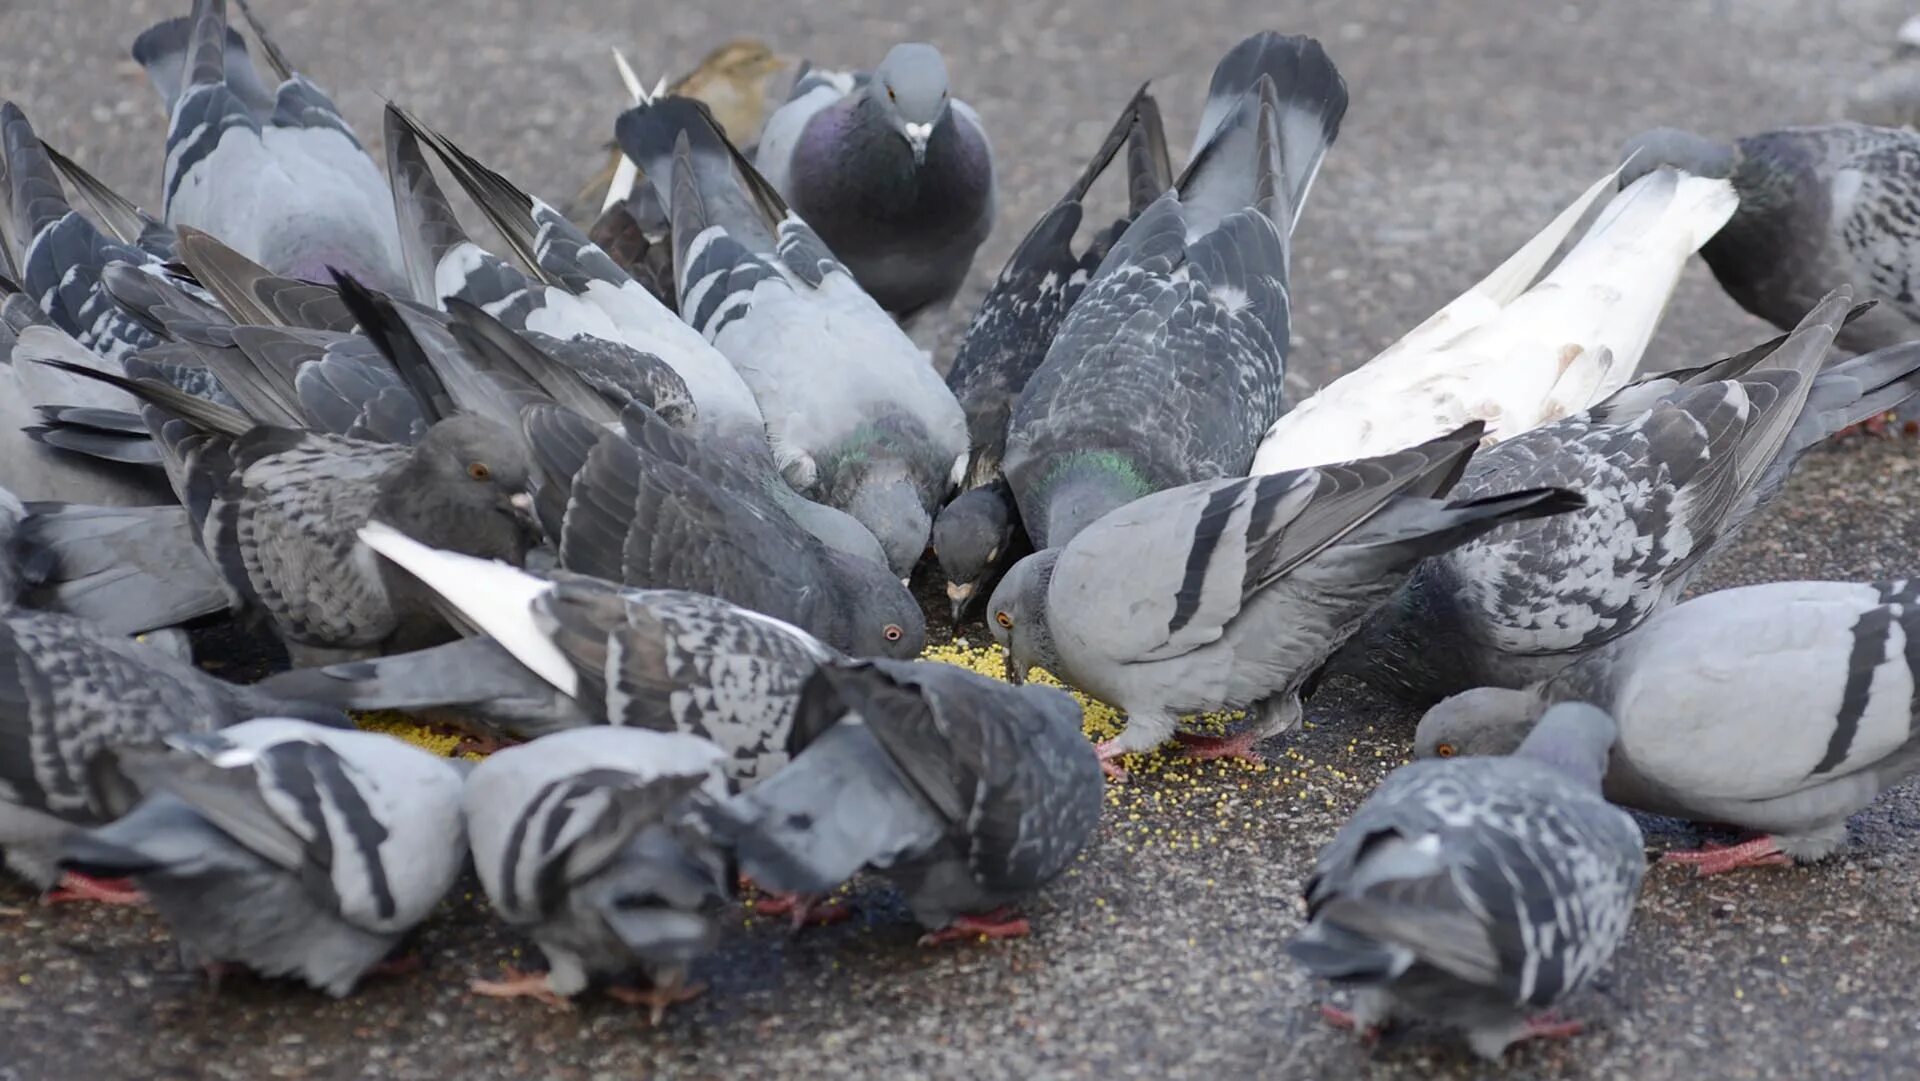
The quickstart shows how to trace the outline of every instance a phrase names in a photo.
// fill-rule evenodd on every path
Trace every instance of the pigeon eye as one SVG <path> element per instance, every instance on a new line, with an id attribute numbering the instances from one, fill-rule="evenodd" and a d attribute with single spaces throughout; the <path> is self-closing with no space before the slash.
<path id="1" fill-rule="evenodd" d="M 490 469 L 484 462 L 473 462 L 467 467 L 467 471 L 472 478 L 478 481 L 484 481 L 489 479 L 491 475 Z"/>
<path id="2" fill-rule="evenodd" d="M 1454 757 L 1457 753 L 1456 747 L 1449 743 L 1441 743 L 1436 748 L 1437 757 L 1446 758 Z"/>
<path id="3" fill-rule="evenodd" d="M 883 631 L 883 635 L 888 642 L 897 642 L 903 637 L 904 631 L 898 624 L 888 624 Z"/>
<path id="4" fill-rule="evenodd" d="M 1006 611 L 1000 611 L 995 614 L 996 623 L 1002 628 L 1010 630 L 1013 626 L 1013 619 Z"/>
<path id="5" fill-rule="evenodd" d="M 890 101 L 897 101 L 897 96 L 895 91 L 892 87 L 888 87 L 888 95 Z"/>

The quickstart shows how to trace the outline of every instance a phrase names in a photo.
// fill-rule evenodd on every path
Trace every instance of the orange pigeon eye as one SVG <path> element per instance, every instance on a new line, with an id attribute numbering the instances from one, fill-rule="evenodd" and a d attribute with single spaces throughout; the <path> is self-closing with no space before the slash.
<path id="1" fill-rule="evenodd" d="M 478 481 L 484 481 L 489 479 L 491 475 L 490 468 L 483 462 L 473 462 L 468 467 L 467 471 L 472 478 Z"/>
<path id="2" fill-rule="evenodd" d="M 1455 747 L 1449 743 L 1441 743 L 1436 748 L 1437 757 L 1446 758 L 1454 757 L 1457 752 Z"/>
<path id="3" fill-rule="evenodd" d="M 904 633 L 903 629 L 897 624 L 889 624 L 883 629 L 883 634 L 887 641 L 892 642 L 897 642 L 903 637 Z"/>
<path id="4" fill-rule="evenodd" d="M 1002 611 L 996 612 L 995 619 L 997 623 L 1001 628 L 1010 630 L 1013 625 L 1013 619 L 1008 613 Z"/>

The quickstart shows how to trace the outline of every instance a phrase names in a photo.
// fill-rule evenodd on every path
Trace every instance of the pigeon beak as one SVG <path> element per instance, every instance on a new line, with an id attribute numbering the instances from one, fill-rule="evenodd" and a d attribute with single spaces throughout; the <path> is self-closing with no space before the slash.
<path id="1" fill-rule="evenodd" d="M 1005 674 L 1006 682 L 1014 686 L 1020 686 L 1025 684 L 1028 666 L 1017 659 L 1013 651 L 1009 648 L 1005 663 Z"/>
<path id="2" fill-rule="evenodd" d="M 522 514 L 531 515 L 533 507 L 533 498 L 529 493 L 519 492 L 511 496 L 508 501 L 509 505 L 517 512 Z"/>
<path id="3" fill-rule="evenodd" d="M 930 123 L 918 123 L 908 122 L 903 125 L 903 135 L 912 152 L 916 166 L 924 164 L 928 143 L 931 137 L 934 125 Z"/>
<path id="4" fill-rule="evenodd" d="M 969 604 L 975 594 L 975 586 L 971 583 L 950 583 L 946 587 L 946 592 L 951 604 L 953 623 L 957 626 L 965 617 Z"/>

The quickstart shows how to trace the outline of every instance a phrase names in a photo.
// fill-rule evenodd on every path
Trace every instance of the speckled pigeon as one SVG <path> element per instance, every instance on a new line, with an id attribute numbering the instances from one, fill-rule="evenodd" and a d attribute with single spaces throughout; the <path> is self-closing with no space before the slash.
<path id="1" fill-rule="evenodd" d="M 916 920 L 930 931 L 921 944 L 1028 934 L 1028 921 L 1014 916 L 1010 907 L 1060 875 L 1094 834 L 1103 800 L 1100 770 L 1080 730 L 1081 710 L 1071 697 L 1053 688 L 1007 686 L 958 667 L 931 662 L 866 661 L 824 663 L 804 687 L 793 725 L 803 749 L 785 769 L 714 811 L 716 835 L 734 845 L 742 872 L 762 887 L 816 895 L 835 888 L 864 868 L 880 872 L 900 887 Z"/>
<path id="2" fill-rule="evenodd" d="M 109 822 L 135 802 L 125 788 L 94 769 L 96 756 L 108 748 L 151 743 L 173 734 L 208 731 L 264 715 L 291 715 L 340 726 L 348 722 L 339 711 L 275 696 L 249 687 L 224 683 L 164 649 L 106 632 L 73 617 L 15 609 L 0 619 L 0 745 L 9 749 L 0 756 L 0 844 L 7 867 L 42 889 L 60 880 L 53 849 L 76 828 Z M 84 881 L 74 883 L 73 896 L 111 900 L 114 892 Z"/>
<path id="3" fill-rule="evenodd" d="M 1617 716 L 1621 734 L 1604 781 L 1607 798 L 1626 807 L 1750 830 L 1760 835 L 1742 844 L 1666 854 L 1663 862 L 1690 863 L 1706 875 L 1745 866 L 1818 860 L 1845 842 L 1847 818 L 1920 768 L 1920 579 L 1878 583 L 1782 582 L 1712 592 L 1680 604 L 1529 689 L 1481 688 L 1444 700 L 1426 714 L 1416 734 L 1416 754 L 1498 753 L 1518 742 L 1550 703 L 1592 702 Z"/>
<path id="4" fill-rule="evenodd" d="M 133 810 L 112 824 L 68 837 L 62 845 L 61 866 L 86 873 L 132 876 L 171 930 L 187 967 L 241 964 L 263 975 L 295 977 L 335 997 L 344 997 L 431 913 L 459 876 L 467 853 L 460 804 L 462 773 L 447 761 L 387 735 L 321 727 L 298 719 L 255 719 L 216 733 L 171 736 L 163 748 L 122 748 L 112 762 L 145 797 Z"/>
<path id="5" fill-rule="evenodd" d="M 967 276 L 976 250 L 992 229 L 998 204 L 993 152 L 978 113 L 950 94 L 947 65 L 936 47 L 919 42 L 894 45 L 871 74 L 804 68 L 787 101 L 768 118 L 753 161 L 760 172 L 881 306 L 903 320 L 950 303 Z"/>
<path id="6" fill-rule="evenodd" d="M 645 987 L 610 985 L 607 992 L 623 1001 L 649 1006 L 656 1024 L 670 1005 L 698 995 L 703 987 L 688 983 L 689 966 L 718 942 L 720 912 L 730 898 L 730 860 L 687 813 L 687 804 L 703 786 L 717 797 L 724 755 L 720 748 L 694 736 L 637 729 L 598 728 L 556 734 L 496 753 L 473 769 L 463 801 L 476 869 L 495 911 L 510 925 L 530 935 L 548 961 L 548 972 L 530 975 L 512 971 L 501 981 L 475 981 L 474 992 L 494 997 L 531 996 L 561 1007 L 593 980 L 643 976 Z"/>
<path id="7" fill-rule="evenodd" d="M 190 16 L 165 20 L 140 34 L 131 55 L 144 67 L 169 116 L 163 207 L 167 224 L 203 229 L 278 274 L 322 282 L 330 267 L 343 270 L 383 290 L 401 289 L 407 281 L 390 190 L 331 99 L 303 75 L 297 74 L 245 5 L 241 5 L 280 84 L 270 90 L 262 81 L 239 34 L 227 25 L 225 0 L 194 0 Z"/>
<path id="8" fill-rule="evenodd" d="M 1676 602 L 1712 554 L 1725 549 L 1744 523 L 1777 495 L 1798 459 L 1812 446 L 1847 426 L 1877 415 L 1920 390 L 1920 342 L 1821 367 L 1848 303 L 1843 290 L 1815 309 L 1790 337 L 1697 371 L 1653 379 L 1626 388 L 1593 409 L 1509 439 L 1478 454 L 1453 494 L 1455 498 L 1488 496 L 1545 483 L 1579 490 L 1589 498 L 1584 511 L 1508 526 L 1423 562 L 1393 598 L 1379 608 L 1329 666 L 1422 706 L 1475 686 L 1525 687 L 1628 632 Z"/>
<path id="9" fill-rule="evenodd" d="M 1061 547 L 1101 515 L 1152 491 L 1245 473 L 1258 438 L 1282 411 L 1285 354 L 1290 330 L 1289 239 L 1325 152 L 1335 137 L 1348 100 L 1345 84 L 1318 41 L 1266 32 L 1247 39 L 1228 53 L 1215 70 L 1194 153 L 1176 187 L 1153 202 L 1118 239 L 1063 322 L 1047 354 L 1013 406 L 1003 464 L 1029 535 L 1037 548 Z"/>
<path id="10" fill-rule="evenodd" d="M 1395 455 L 1258 478 L 1203 482 L 1154 493 L 1100 519 L 1063 547 L 1044 550 L 1013 566 L 990 599 L 991 633 L 1008 649 L 1008 677 L 1019 681 L 1034 664 L 1128 714 L 1124 732 L 1098 749 L 1116 776 L 1118 755 L 1151 749 L 1173 736 L 1181 714 L 1248 708 L 1252 721 L 1233 738 L 1187 740 L 1197 755 L 1253 757 L 1253 744 L 1291 729 L 1302 719 L 1301 690 L 1377 604 L 1393 593 L 1421 558 L 1471 540 L 1506 522 L 1560 513 L 1582 506 L 1579 495 L 1552 487 L 1448 503 L 1440 500 L 1467 464 L 1482 431 L 1472 426 Z"/>
<path id="11" fill-rule="evenodd" d="M 1356 990 L 1352 1012 L 1323 1008 L 1334 1023 L 1373 1033 L 1399 1015 L 1430 1019 L 1465 1031 L 1470 1047 L 1484 1059 L 1496 1059 L 1516 1040 L 1575 1036 L 1582 1025 L 1542 1013 L 1594 979 L 1625 938 L 1645 870 L 1641 833 L 1631 817 L 1600 798 L 1600 781 L 1617 730 L 1611 717 L 1590 705 L 1564 703 L 1550 712 L 1510 757 L 1475 757 L 1411 763 L 1392 772 L 1322 851 L 1305 891 L 1310 923 L 1287 949 L 1310 972 Z"/>
<path id="12" fill-rule="evenodd" d="M 671 223 L 681 313 L 732 361 L 760 403 L 777 464 L 797 492 L 852 514 L 875 534 L 897 576 L 906 577 L 925 552 L 933 511 L 960 479 L 967 447 L 964 413 L 925 355 L 718 130 L 704 107 L 689 99 L 670 97 L 639 105 L 620 116 L 616 130 L 622 147 L 640 166 L 667 208 Z"/>

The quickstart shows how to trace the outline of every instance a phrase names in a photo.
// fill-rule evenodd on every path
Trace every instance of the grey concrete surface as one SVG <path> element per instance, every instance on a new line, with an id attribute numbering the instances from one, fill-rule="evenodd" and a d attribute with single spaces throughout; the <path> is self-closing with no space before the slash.
<path id="1" fill-rule="evenodd" d="M 570 1014 L 468 997 L 467 980 L 537 956 L 487 917 L 470 884 L 418 936 L 426 970 L 336 1003 L 291 986 L 234 978 L 216 992 L 178 970 L 164 932 L 147 912 L 38 907 L 17 885 L 0 886 L 0 902 L 24 913 L 0 922 L 0 1078 L 363 1078 L 890 1077 L 1584 1077 L 1653 1079 L 1914 1076 L 1920 1043 L 1920 797 L 1898 791 L 1858 818 L 1844 853 L 1820 866 L 1697 881 L 1670 867 L 1652 872 L 1632 936 L 1612 968 L 1570 1007 L 1592 1030 L 1567 1044 L 1518 1050 L 1494 1068 L 1418 1028 L 1370 1049 L 1320 1025 L 1312 1006 L 1327 996 L 1288 963 L 1280 947 L 1299 924 L 1294 898 L 1316 849 L 1406 748 L 1412 717 L 1336 685 L 1269 769 L 1173 766 L 1109 793 L 1111 812 L 1094 849 L 1031 909 L 1037 933 L 1025 942 L 926 951 L 884 887 L 857 889 L 858 921 L 793 937 L 748 917 L 698 973 L 712 990 L 654 1031 L 628 1008 L 592 999 Z M 1153 77 L 1182 147 L 1213 59 L 1241 35 L 1263 26 L 1320 35 L 1346 74 L 1354 102 L 1300 229 L 1295 267 L 1297 369 L 1309 383 L 1365 359 L 1492 266 L 1607 167 L 1623 137 L 1660 122 L 1727 134 L 1823 118 L 1888 49 L 1906 8 L 1892 1 L 1630 0 L 1572 4 L 1501 0 L 1392 0 L 956 2 L 555 3 L 256 0 L 295 62 L 331 89 L 372 143 L 382 97 L 399 100 L 537 193 L 563 199 L 595 165 L 620 97 L 605 47 L 619 42 L 652 77 L 743 33 L 828 63 L 869 63 L 894 39 L 933 39 L 990 128 L 1003 164 L 1004 215 L 961 306 L 974 301 L 1029 222 L 1058 194 L 1137 81 Z M 163 124 L 125 46 L 149 21 L 186 10 L 185 0 L 0 0 L 0 93 L 21 102 L 47 138 L 146 202 L 158 188 Z M 1920 452 L 1911 444 L 1858 443 L 1814 455 L 1781 505 L 1712 568 L 1707 586 L 1797 577 L 1877 578 L 1920 573 Z M 1656 363 L 1694 363 L 1766 337 L 1692 266 L 1655 347 Z M 1691 829 L 1655 828 L 1655 847 L 1693 842 Z"/>

